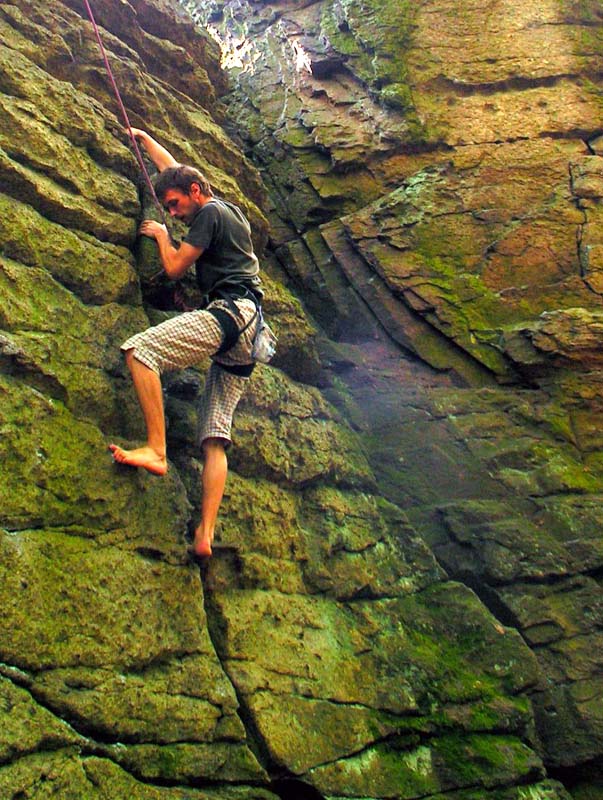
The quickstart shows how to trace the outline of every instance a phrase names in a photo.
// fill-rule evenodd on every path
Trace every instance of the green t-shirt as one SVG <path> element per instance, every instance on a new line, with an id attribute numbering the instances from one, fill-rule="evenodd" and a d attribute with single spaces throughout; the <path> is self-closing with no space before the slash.
<path id="1" fill-rule="evenodd" d="M 259 262 L 253 250 L 250 224 L 238 207 L 222 199 L 214 197 L 197 212 L 183 241 L 197 247 L 202 248 L 203 252 L 196 263 L 196 276 L 199 287 L 204 296 L 219 288 L 242 283 L 251 286 L 259 286 Z"/>

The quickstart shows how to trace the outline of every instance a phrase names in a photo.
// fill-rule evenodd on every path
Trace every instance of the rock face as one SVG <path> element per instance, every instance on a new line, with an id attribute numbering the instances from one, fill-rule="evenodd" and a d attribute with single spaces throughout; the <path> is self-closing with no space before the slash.
<path id="1" fill-rule="evenodd" d="M 221 193 L 245 207 L 260 251 L 269 239 L 276 257 L 266 257 L 267 309 L 281 340 L 275 365 L 256 369 L 238 416 L 217 552 L 203 573 L 183 559 L 185 534 L 198 509 L 200 457 L 194 438 L 194 403 L 204 367 L 166 378 L 170 470 L 164 479 L 111 464 L 106 442 L 137 440 L 143 429 L 118 346 L 128 335 L 169 314 L 170 286 L 156 281 L 154 249 L 135 235 L 146 200 L 84 7 L 78 0 L 0 4 L 0 206 L 1 577 L 0 682 L 4 709 L 0 743 L 0 796 L 14 798 L 269 800 L 280 797 L 567 800 L 563 768 L 595 768 L 601 751 L 600 577 L 598 411 L 597 161 L 579 138 L 595 133 L 596 91 L 596 5 L 543 9 L 541 27 L 506 4 L 493 4 L 489 35 L 508 47 L 498 58 L 471 50 L 471 28 L 461 51 L 441 34 L 459 14 L 455 4 L 246 4 L 203 11 L 227 30 L 254 34 L 237 46 L 246 69 L 228 109 L 218 46 L 168 0 L 97 0 L 92 4 L 133 124 L 146 127 L 179 158 L 201 166 Z M 532 63 L 531 29 L 560 37 L 554 59 Z M 509 97 L 525 123 L 523 133 L 509 132 L 509 113 L 485 108 Z M 484 11 L 476 8 L 467 18 L 482 32 Z M 260 170 L 243 155 L 232 119 Z"/>
<path id="2" fill-rule="evenodd" d="M 601 202 L 603 183 L 600 110 L 603 13 L 596 2 L 506 3 L 327 1 L 300 3 L 181 0 L 220 40 L 235 82 L 226 100 L 246 150 L 259 168 L 270 195 L 271 246 L 283 269 L 327 334 L 320 386 L 359 427 L 381 491 L 407 514 L 448 575 L 473 588 L 498 619 L 518 630 L 536 658 L 539 678 L 529 693 L 535 712 L 537 748 L 551 774 L 562 777 L 577 798 L 603 794 L 600 766 L 603 747 L 601 632 L 601 408 Z M 340 393 L 342 382 L 353 393 L 354 405 Z"/>

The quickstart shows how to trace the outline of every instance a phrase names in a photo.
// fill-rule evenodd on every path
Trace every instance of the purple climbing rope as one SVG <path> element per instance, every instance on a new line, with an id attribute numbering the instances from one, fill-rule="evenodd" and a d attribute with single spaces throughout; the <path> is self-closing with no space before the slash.
<path id="1" fill-rule="evenodd" d="M 141 170 L 154 202 L 160 214 L 163 223 L 166 224 L 166 220 L 164 210 L 158 199 L 153 185 L 146 167 L 136 138 L 133 133 L 129 118 L 114 77 L 100 33 L 89 0 L 84 0 L 88 15 L 92 24 L 105 66 L 117 100 L 124 121 L 133 145 L 134 151 Z"/>

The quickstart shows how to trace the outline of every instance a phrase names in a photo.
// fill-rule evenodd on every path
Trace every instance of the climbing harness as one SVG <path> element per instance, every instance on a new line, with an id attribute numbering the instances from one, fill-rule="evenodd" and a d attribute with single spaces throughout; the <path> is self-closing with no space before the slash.
<path id="1" fill-rule="evenodd" d="M 138 163 L 154 203 L 158 210 L 162 221 L 165 226 L 166 220 L 164 210 L 157 196 L 152 182 L 145 164 L 137 141 L 133 133 L 127 112 L 116 83 L 100 33 L 89 0 L 84 0 L 88 15 L 91 22 L 110 81 L 119 107 L 130 137 Z"/>
<path id="2" fill-rule="evenodd" d="M 223 338 L 222 343 L 215 355 L 220 355 L 226 353 L 233 348 L 243 333 L 257 320 L 256 330 L 253 338 L 251 356 L 253 363 L 245 365 L 227 365 L 217 362 L 219 366 L 227 371 L 240 376 L 248 377 L 252 372 L 256 362 L 268 363 L 275 354 L 277 341 L 276 337 L 265 321 L 263 316 L 260 299 L 249 286 L 239 284 L 215 290 L 208 302 L 212 302 L 217 299 L 225 301 L 231 313 L 223 308 L 207 308 L 208 313 L 212 315 L 221 327 Z M 238 327 L 235 316 L 242 317 L 241 313 L 236 305 L 235 299 L 251 299 L 256 308 L 255 312 L 249 320 L 242 328 Z"/>

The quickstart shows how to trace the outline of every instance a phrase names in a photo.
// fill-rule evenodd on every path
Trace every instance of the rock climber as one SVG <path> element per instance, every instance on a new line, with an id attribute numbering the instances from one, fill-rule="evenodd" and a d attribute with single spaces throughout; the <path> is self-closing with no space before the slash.
<path id="1" fill-rule="evenodd" d="M 147 440 L 144 446 L 128 450 L 112 443 L 109 447 L 115 462 L 145 469 L 157 475 L 164 475 L 168 469 L 161 375 L 165 371 L 187 368 L 209 355 L 212 361 L 198 408 L 198 439 L 203 455 L 201 514 L 189 553 L 194 560 L 211 556 L 216 522 L 225 486 L 228 468 L 226 451 L 231 441 L 232 416 L 247 384 L 254 364 L 251 354 L 262 294 L 258 260 L 253 249 L 249 222 L 237 206 L 215 196 L 206 178 L 195 168 L 179 164 L 170 153 L 144 130 L 133 127 L 132 131 L 160 172 L 155 182 L 155 195 L 171 215 L 187 224 L 188 230 L 179 246 L 173 243 L 165 225 L 152 219 L 144 220 L 138 230 L 142 235 L 155 239 L 163 268 L 169 279 L 178 280 L 195 263 L 198 286 L 203 296 L 202 308 L 183 313 L 131 337 L 122 346 L 146 424 Z"/>

